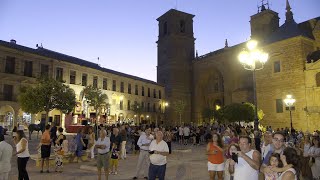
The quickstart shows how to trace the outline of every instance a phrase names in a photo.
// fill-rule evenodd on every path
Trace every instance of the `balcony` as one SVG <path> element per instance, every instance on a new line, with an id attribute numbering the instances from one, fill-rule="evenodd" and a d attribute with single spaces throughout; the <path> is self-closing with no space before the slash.
<path id="1" fill-rule="evenodd" d="M 6 101 L 17 102 L 17 96 L 11 95 L 11 96 L 7 94 L 1 93 L 0 94 L 0 101 Z"/>

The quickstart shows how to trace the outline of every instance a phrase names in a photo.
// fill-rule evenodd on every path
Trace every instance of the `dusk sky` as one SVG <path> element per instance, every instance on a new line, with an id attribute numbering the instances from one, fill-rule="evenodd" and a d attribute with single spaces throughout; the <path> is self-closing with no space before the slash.
<path id="1" fill-rule="evenodd" d="M 261 5 L 261 0 L 139 0 L 53 0 L 49 1 L 43 0 L 0 0 L 0 39 L 7 41 L 14 39 L 21 45 L 33 48 L 42 43 L 43 47 L 55 51 L 96 63 L 99 56 L 99 64 L 104 67 L 150 80 L 156 81 L 157 52 L 158 26 L 156 19 L 170 9 L 174 8 L 195 15 L 194 22 L 195 49 L 202 55 L 223 48 L 225 39 L 228 39 L 229 47 L 250 39 L 250 16 L 257 13 L 257 4 Z M 320 0 L 289 0 L 297 23 L 319 16 Z M 279 13 L 281 26 L 285 19 L 285 8 L 286 0 L 269 0 L 270 8 Z"/>

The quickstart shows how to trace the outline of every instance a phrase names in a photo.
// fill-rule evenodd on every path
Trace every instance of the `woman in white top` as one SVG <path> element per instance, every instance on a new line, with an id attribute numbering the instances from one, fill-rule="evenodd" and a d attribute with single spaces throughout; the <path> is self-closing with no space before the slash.
<path id="1" fill-rule="evenodd" d="M 310 163 L 312 174 L 314 179 L 319 179 L 320 177 L 320 146 L 319 137 L 313 137 L 312 143 L 312 147 L 310 149 L 308 155 L 309 153 L 310 159 Z"/>
<path id="2" fill-rule="evenodd" d="M 19 130 L 16 132 L 16 136 L 14 139 L 15 145 L 16 143 L 16 151 L 18 152 L 14 153 L 17 155 L 18 159 L 17 159 L 19 175 L 19 180 L 29 180 L 29 177 L 26 168 L 26 166 L 30 156 L 28 146 L 28 141 L 23 131 L 24 130 Z"/>
<path id="3" fill-rule="evenodd" d="M 279 180 L 295 180 L 299 179 L 296 177 L 300 177 L 300 160 L 296 150 L 294 148 L 290 147 L 286 147 L 283 152 L 283 155 L 280 155 L 281 160 L 283 164 L 283 166 L 287 166 L 288 164 L 292 164 L 292 168 L 287 169 L 286 171 L 282 172 L 279 178 Z"/>

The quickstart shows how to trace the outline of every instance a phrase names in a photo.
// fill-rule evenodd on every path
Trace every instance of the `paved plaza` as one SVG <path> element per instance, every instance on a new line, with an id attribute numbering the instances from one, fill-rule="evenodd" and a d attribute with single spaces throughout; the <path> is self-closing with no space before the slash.
<path id="1" fill-rule="evenodd" d="M 207 162 L 205 152 L 205 145 L 197 146 L 192 146 L 190 145 L 186 146 L 174 144 L 173 146 L 173 150 L 182 149 L 190 149 L 191 151 L 187 152 L 175 151 L 166 159 L 168 160 L 167 167 L 166 176 L 166 180 L 191 180 L 198 179 L 205 180 L 209 179 L 207 171 Z M 61 173 L 54 172 L 54 167 L 50 168 L 51 173 L 40 173 L 40 168 L 35 166 L 35 160 L 29 160 L 27 165 L 27 169 L 29 176 L 31 180 L 76 180 L 93 180 L 97 179 L 97 173 L 94 161 L 90 162 L 69 163 L 64 165 L 64 171 Z M 127 180 L 131 179 L 135 176 L 136 162 L 137 164 L 138 154 L 128 154 L 127 159 L 119 161 L 119 168 L 118 175 L 109 175 L 109 180 Z M 9 176 L 9 179 L 16 180 L 18 177 L 18 172 L 17 165 L 16 161 L 17 157 L 12 157 L 12 169 Z M 35 132 L 29 142 L 29 149 L 31 154 L 36 154 L 36 147 L 39 143 L 39 139 L 37 140 Z M 11 137 L 6 136 L 6 141 L 12 143 Z"/>

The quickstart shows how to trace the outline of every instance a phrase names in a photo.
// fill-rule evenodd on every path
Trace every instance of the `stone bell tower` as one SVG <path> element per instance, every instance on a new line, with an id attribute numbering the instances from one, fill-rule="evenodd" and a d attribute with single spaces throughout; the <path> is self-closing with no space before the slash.
<path id="1" fill-rule="evenodd" d="M 159 23 L 158 49 L 157 76 L 157 82 L 165 86 L 166 98 L 170 106 L 166 108 L 165 117 L 165 124 L 180 124 L 179 115 L 175 110 L 175 105 L 177 101 L 183 101 L 185 105 L 184 110 L 181 115 L 181 123 L 189 123 L 191 119 L 191 106 L 192 68 L 192 61 L 194 58 L 194 43 L 195 39 L 193 35 L 193 15 L 173 9 L 171 9 L 157 19 Z"/>

